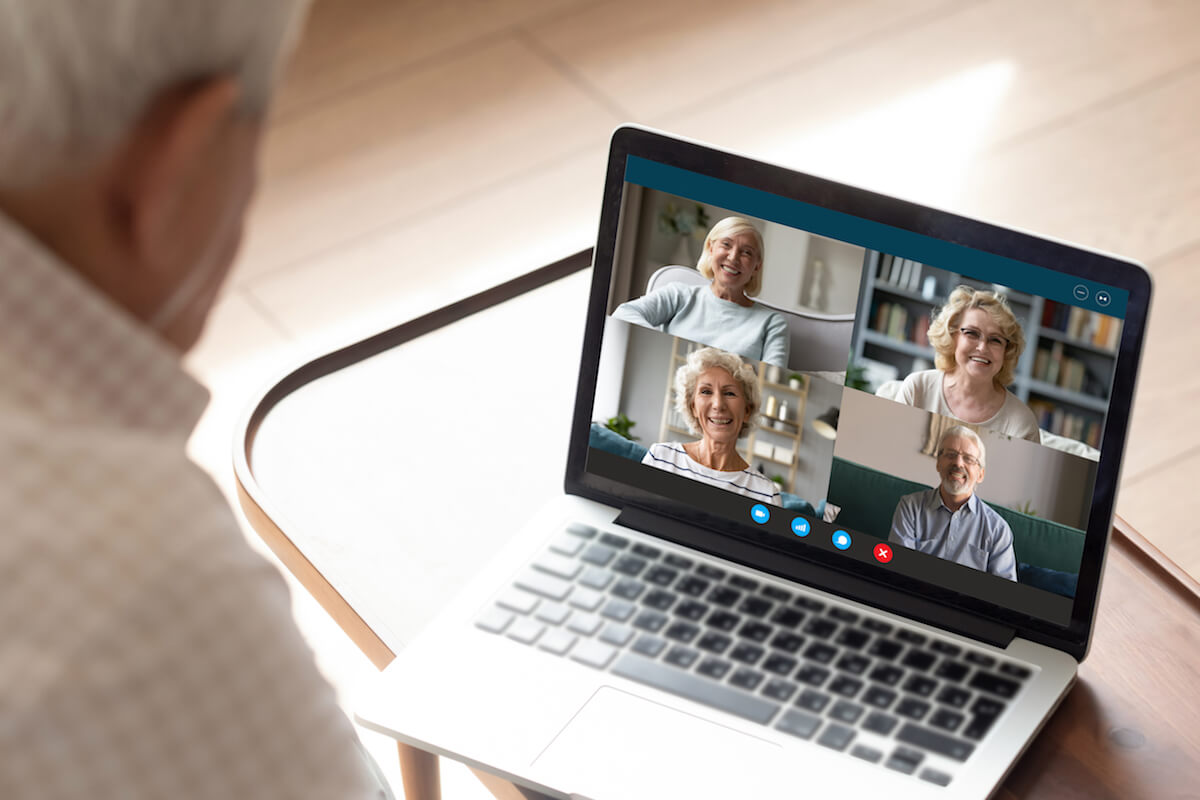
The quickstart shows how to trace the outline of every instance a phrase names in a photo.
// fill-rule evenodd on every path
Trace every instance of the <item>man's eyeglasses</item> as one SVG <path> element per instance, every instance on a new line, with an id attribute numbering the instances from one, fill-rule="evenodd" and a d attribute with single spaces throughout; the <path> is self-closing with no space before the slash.
<path id="1" fill-rule="evenodd" d="M 969 467 L 974 467 L 979 466 L 980 462 L 975 456 L 954 450 L 947 449 L 939 452 L 939 457 L 954 461 L 960 460 Z"/>
<path id="2" fill-rule="evenodd" d="M 972 344 L 976 344 L 985 337 L 982 332 L 976 328 L 966 327 L 962 327 L 957 331 Z M 996 334 L 986 336 L 986 344 L 990 347 L 1001 349 L 1006 349 L 1009 345 L 1009 340 Z"/>

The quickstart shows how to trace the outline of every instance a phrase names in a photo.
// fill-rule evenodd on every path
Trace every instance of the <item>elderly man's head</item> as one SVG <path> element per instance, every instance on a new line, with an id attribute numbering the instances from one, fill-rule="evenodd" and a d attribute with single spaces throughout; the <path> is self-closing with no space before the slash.
<path id="1" fill-rule="evenodd" d="M 941 481 L 941 488 L 944 494 L 950 498 L 965 499 L 973 493 L 977 484 L 983 482 L 986 463 L 986 450 L 980 437 L 972 430 L 963 426 L 953 426 L 943 433 L 938 444 L 936 468 Z"/>
<path id="2" fill-rule="evenodd" d="M 193 343 L 236 251 L 245 212 L 254 187 L 258 145 L 278 66 L 298 27 L 307 0 L 108 0 L 92 3 L 75 0 L 0 0 L 0 209 L 103 292 L 183 349 Z"/>

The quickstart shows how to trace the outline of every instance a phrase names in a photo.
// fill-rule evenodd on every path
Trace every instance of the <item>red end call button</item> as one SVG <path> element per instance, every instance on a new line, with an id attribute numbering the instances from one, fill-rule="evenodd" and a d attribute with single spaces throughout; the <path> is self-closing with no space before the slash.
<path id="1" fill-rule="evenodd" d="M 876 560 L 882 563 L 887 563 L 891 561 L 893 557 L 893 550 L 887 543 L 879 543 L 874 546 L 873 553 Z"/>

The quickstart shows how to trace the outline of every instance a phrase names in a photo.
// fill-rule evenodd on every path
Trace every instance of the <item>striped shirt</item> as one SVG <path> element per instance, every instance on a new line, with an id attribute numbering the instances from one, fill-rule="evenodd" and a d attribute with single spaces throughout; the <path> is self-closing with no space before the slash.
<path id="1" fill-rule="evenodd" d="M 703 465 L 691 458 L 679 442 L 663 442 L 651 444 L 641 463 L 746 496 L 758 501 L 782 506 L 781 495 L 778 485 L 756 470 L 749 468 L 738 471 L 719 471 Z"/>

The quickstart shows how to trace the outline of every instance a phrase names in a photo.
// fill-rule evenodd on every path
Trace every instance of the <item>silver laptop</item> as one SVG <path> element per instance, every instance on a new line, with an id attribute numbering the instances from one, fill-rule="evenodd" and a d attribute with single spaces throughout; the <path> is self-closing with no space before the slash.
<path id="1" fill-rule="evenodd" d="M 553 796 L 601 799 L 811 796 L 969 798 L 991 795 L 1068 691 L 1089 645 L 1150 297 L 1149 276 L 1135 263 L 798 173 L 646 129 L 622 126 L 612 138 L 586 327 L 563 495 L 535 514 L 496 560 L 385 672 L 360 707 L 362 724 Z"/>

